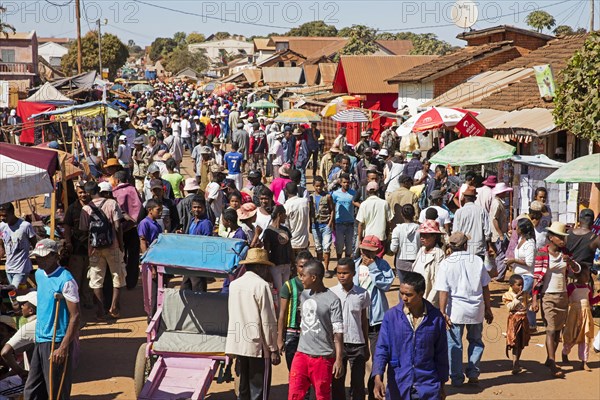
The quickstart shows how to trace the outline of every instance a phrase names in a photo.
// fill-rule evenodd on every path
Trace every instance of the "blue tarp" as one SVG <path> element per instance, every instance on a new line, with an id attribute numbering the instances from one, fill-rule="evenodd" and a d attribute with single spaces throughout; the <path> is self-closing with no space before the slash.
<path id="1" fill-rule="evenodd" d="M 168 267 L 174 267 L 207 272 L 224 276 L 232 273 L 245 256 L 247 246 L 246 241 L 235 239 L 229 239 L 218 237 L 214 237 L 174 234 L 161 234 L 148 250 L 142 259 L 142 263 Z"/>

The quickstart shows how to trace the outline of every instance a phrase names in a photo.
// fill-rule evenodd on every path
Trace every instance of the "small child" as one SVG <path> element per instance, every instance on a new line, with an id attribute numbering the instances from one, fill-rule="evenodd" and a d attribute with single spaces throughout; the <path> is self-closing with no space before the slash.
<path id="1" fill-rule="evenodd" d="M 371 302 L 369 293 L 365 289 L 354 284 L 353 279 L 356 272 L 355 264 L 352 258 L 342 258 L 338 263 L 336 271 L 339 284 L 330 290 L 340 298 L 344 320 L 344 351 L 343 364 L 344 368 L 341 377 L 334 379 L 332 385 L 332 394 L 334 399 L 343 400 L 347 398 L 345 390 L 346 366 L 350 361 L 351 390 L 351 399 L 365 399 L 365 378 L 366 362 L 370 357 L 368 341 L 369 324 L 367 310 L 370 306 Z"/>
<path id="2" fill-rule="evenodd" d="M 527 316 L 527 311 L 530 302 L 529 295 L 523 291 L 524 282 L 522 276 L 514 273 L 509 280 L 509 290 L 504 294 L 502 298 L 509 311 L 507 326 L 507 340 L 506 353 L 508 357 L 508 350 L 511 349 L 513 357 L 513 365 L 512 374 L 516 375 L 522 372 L 520 365 L 520 358 L 522 350 L 528 345 L 530 338 L 529 326 Z"/>
<path id="3" fill-rule="evenodd" d="M 302 399 L 306 394 L 310 386 L 314 387 L 317 400 L 330 400 L 332 377 L 340 378 L 344 369 L 342 361 L 344 352 L 343 341 L 343 322 L 341 302 L 337 296 L 325 287 L 323 283 L 325 269 L 322 263 L 314 259 L 306 263 L 300 275 L 304 290 L 301 296 L 301 335 L 299 339 L 298 348 L 293 360 L 289 378 L 289 385 L 288 400 L 295 400 Z"/>
<path id="4" fill-rule="evenodd" d="M 563 333 L 563 345 L 562 358 L 563 362 L 568 363 L 568 355 L 576 343 L 578 346 L 578 353 L 581 363 L 579 368 L 582 370 L 589 370 L 587 363 L 589 353 L 589 349 L 594 338 L 594 325 L 591 306 L 600 302 L 600 296 L 592 297 L 593 293 L 589 285 L 590 279 L 590 268 L 588 264 L 581 263 L 581 271 L 575 274 L 576 281 L 567 285 L 567 291 L 569 298 L 569 307 L 566 324 Z"/>

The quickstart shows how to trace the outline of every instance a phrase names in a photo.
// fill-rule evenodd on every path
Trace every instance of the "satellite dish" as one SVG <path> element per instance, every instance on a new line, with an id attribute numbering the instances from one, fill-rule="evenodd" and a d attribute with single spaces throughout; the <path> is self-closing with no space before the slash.
<path id="1" fill-rule="evenodd" d="M 474 25 L 477 21 L 479 12 L 476 3 L 470 0 L 459 0 L 451 7 L 451 18 L 455 25 L 461 28 L 465 29 L 469 28 Z"/>

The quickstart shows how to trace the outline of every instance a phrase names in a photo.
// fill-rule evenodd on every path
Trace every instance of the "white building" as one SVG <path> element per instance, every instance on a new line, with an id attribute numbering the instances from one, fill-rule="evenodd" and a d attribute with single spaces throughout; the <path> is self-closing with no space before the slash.
<path id="1" fill-rule="evenodd" d="M 52 42 L 46 42 L 38 47 L 38 55 L 42 57 L 53 67 L 61 68 L 61 61 L 62 57 L 68 53 L 68 48 L 60 44 Z"/>
<path id="2" fill-rule="evenodd" d="M 221 62 L 223 55 L 227 55 L 230 57 L 237 58 L 242 55 L 246 56 L 254 54 L 254 43 L 232 38 L 210 41 L 188 45 L 189 52 L 195 52 L 204 51 L 207 56 L 214 63 Z"/>

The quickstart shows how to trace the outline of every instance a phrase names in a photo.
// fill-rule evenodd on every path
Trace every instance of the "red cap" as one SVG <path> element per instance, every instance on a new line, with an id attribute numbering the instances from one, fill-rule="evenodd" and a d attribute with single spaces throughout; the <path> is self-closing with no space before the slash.
<path id="1" fill-rule="evenodd" d="M 374 235 L 367 235 L 362 241 L 359 247 L 361 249 L 367 250 L 370 251 L 380 251 L 383 247 L 380 239 Z"/>

